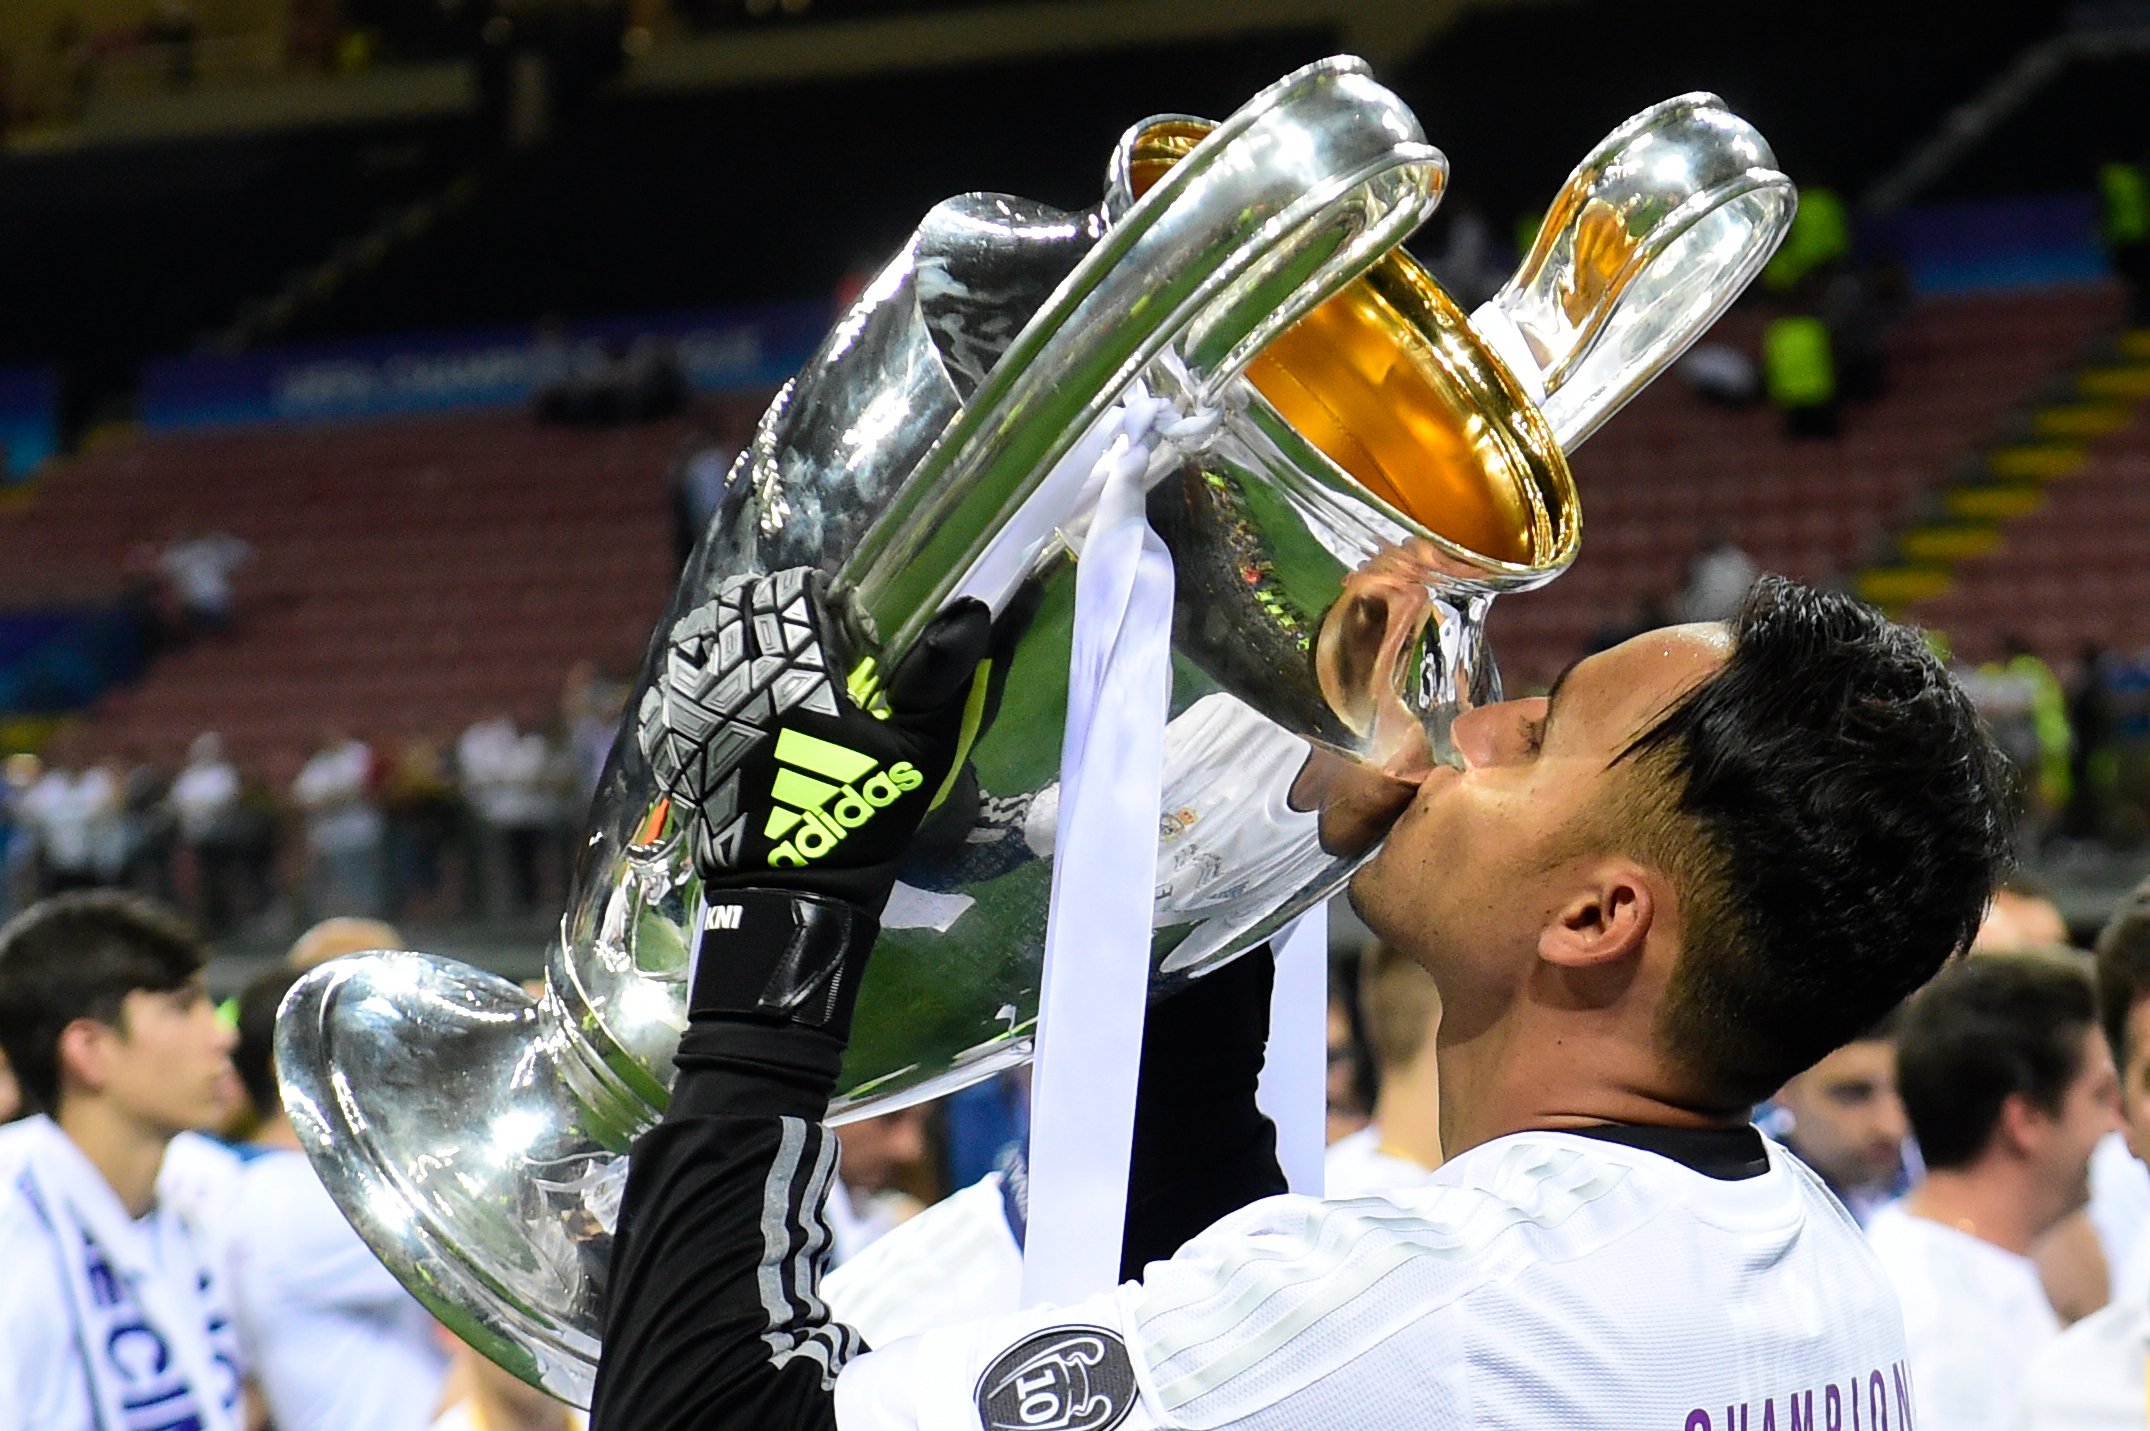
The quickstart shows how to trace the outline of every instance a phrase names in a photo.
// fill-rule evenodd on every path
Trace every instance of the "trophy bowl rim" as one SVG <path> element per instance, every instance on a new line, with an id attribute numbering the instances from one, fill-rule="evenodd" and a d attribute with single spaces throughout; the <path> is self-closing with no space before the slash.
<path id="1" fill-rule="evenodd" d="M 511 980 L 456 960 L 417 951 L 378 951 L 341 957 L 311 971 L 292 986 L 279 1009 L 274 1042 L 278 1087 L 306 1158 L 351 1227 L 413 1297 L 464 1341 L 475 1331 L 534 1355 L 528 1369 L 507 1368 L 557 1398 L 586 1409 L 594 1386 L 598 1339 L 561 1314 L 541 1315 L 486 1274 L 484 1259 L 441 1217 L 438 1203 L 389 1162 L 374 1135 L 367 1107 L 350 1085 L 338 1044 L 352 1038 L 378 1043 L 406 1032 L 438 1047 L 442 1031 L 411 1027 L 410 995 L 431 994 L 423 1003 L 454 1008 L 476 1026 L 529 1028 L 540 1004 Z M 375 993 L 372 1003 L 392 1015 L 386 1022 L 347 1023 L 341 1012 Z M 378 1215 L 384 1197 L 397 1208 L 394 1219 Z M 513 1222 L 512 1214 L 500 1209 L 502 1223 Z"/>

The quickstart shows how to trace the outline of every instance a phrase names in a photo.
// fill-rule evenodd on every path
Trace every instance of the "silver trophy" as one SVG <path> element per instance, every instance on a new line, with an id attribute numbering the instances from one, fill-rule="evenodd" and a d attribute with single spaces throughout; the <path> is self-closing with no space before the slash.
<path id="1" fill-rule="evenodd" d="M 998 712 L 898 886 L 862 993 L 835 1122 L 948 1092 L 1029 1057 L 1043 955 L 1077 550 L 1089 500 L 1046 483 L 1061 458 L 1133 387 L 1222 419 L 1151 487 L 1148 515 L 1176 561 L 1175 661 L 1153 931 L 1153 995 L 1228 961 L 1340 887 L 1360 855 L 1323 849 L 1317 810 L 1339 779 L 1413 779 L 1447 759 L 1454 715 L 1499 693 L 1482 634 L 1491 599 L 1553 579 L 1577 553 L 1581 511 L 1564 454 L 1676 357 L 1756 274 L 1789 223 L 1794 196 L 1761 137 L 1708 94 L 1669 100 L 1617 129 L 1571 176 L 1517 278 L 1469 319 L 1398 245 L 1439 202 L 1447 167 L 1403 105 L 1345 57 L 1292 73 L 1222 123 L 1175 115 L 1140 123 L 1116 147 L 1100 207 L 1072 214 L 1009 196 L 970 194 L 938 205 L 767 410 L 657 632 L 599 789 L 542 997 L 462 964 L 410 952 L 336 960 L 294 988 L 278 1026 L 278 1063 L 287 1107 L 326 1186 L 376 1253 L 445 1324 L 504 1366 L 566 1400 L 586 1405 L 597 1360 L 607 1261 L 629 1144 L 664 1108 L 683 1017 L 697 842 L 727 838 L 721 800 L 683 811 L 661 795 L 637 719 L 696 610 L 726 577 L 805 566 L 826 574 L 844 675 L 886 666 L 957 591 L 989 597 L 1007 672 Z"/>

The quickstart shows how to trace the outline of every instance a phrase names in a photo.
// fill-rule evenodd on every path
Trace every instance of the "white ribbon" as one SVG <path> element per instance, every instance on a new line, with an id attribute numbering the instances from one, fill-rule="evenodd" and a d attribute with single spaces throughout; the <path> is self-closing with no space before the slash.
<path id="1" fill-rule="evenodd" d="M 1053 877 L 1032 1087 L 1029 1199 L 1023 1285 L 1024 1304 L 1069 1303 L 1116 1285 L 1120 1263 L 1142 1029 L 1149 978 L 1164 732 L 1171 686 L 1172 561 L 1144 515 L 1148 478 L 1178 462 L 1177 440 L 1190 440 L 1214 425 L 1214 415 L 1181 418 L 1168 404 L 1139 394 L 1122 403 L 1089 438 L 1107 434 L 1102 456 L 1088 439 L 1047 478 L 1046 487 L 1066 495 L 1084 457 L 1094 462 L 1079 492 L 1099 491 L 1086 529 L 1060 531 L 1080 553 Z"/>
<path id="2" fill-rule="evenodd" d="M 1257 1089 L 1257 1104 L 1277 1128 L 1277 1156 L 1291 1193 L 1315 1197 L 1323 1196 L 1327 1062 L 1328 908 L 1322 904 L 1314 906 L 1275 937 L 1276 964 L 1266 1054 Z"/>

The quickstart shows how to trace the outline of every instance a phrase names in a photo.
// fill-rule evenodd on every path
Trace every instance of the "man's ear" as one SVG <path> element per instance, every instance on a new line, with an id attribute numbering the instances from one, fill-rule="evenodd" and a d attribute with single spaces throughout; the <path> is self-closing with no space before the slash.
<path id="1" fill-rule="evenodd" d="M 1632 860 L 1614 857 L 1596 862 L 1572 888 L 1540 932 L 1539 954 L 1547 963 L 1580 971 L 1609 965 L 1641 954 L 1647 935 L 1670 897 L 1661 880 Z"/>
<path id="2" fill-rule="evenodd" d="M 120 1034 L 110 1026 L 90 1018 L 78 1018 L 69 1022 L 61 1031 L 57 1051 L 57 1070 L 62 1091 L 71 1084 L 93 1093 L 102 1090 L 108 1078 L 111 1047 Z"/>
<path id="3" fill-rule="evenodd" d="M 2041 1145 L 2055 1118 L 2053 1113 L 2041 1107 L 2028 1094 L 2018 1092 L 2007 1095 L 2000 1107 L 1993 1136 L 2005 1140 L 2008 1147 L 2019 1153 L 2030 1153 Z"/>

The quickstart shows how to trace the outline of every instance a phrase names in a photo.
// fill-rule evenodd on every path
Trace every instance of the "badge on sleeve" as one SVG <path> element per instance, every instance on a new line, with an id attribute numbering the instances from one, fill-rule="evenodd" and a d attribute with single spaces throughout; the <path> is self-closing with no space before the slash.
<path id="1" fill-rule="evenodd" d="M 1110 1431 L 1127 1418 L 1138 1394 L 1131 1359 L 1121 1337 L 1102 1328 L 1061 1326 L 1046 1329 L 1005 1352 L 985 1371 L 976 1388 L 977 1408 L 984 1431 Z"/>

